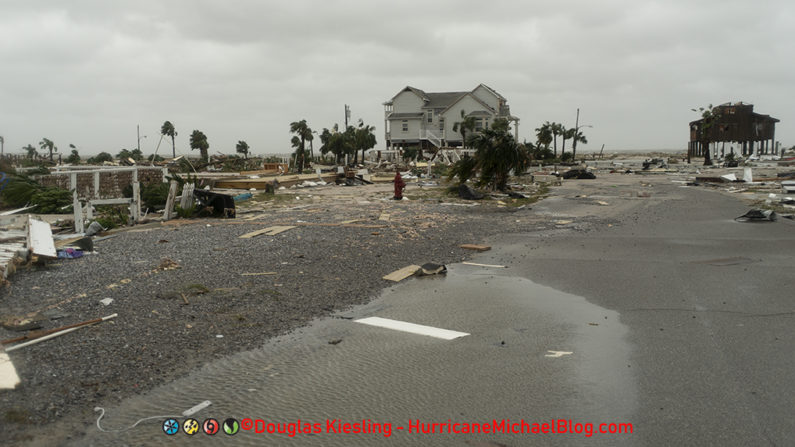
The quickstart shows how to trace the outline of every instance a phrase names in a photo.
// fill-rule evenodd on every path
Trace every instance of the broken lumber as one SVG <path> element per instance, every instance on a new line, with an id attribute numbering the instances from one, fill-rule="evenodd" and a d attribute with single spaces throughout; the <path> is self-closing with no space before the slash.
<path id="1" fill-rule="evenodd" d="M 417 273 L 421 268 L 421 266 L 415 265 L 409 265 L 391 273 L 383 277 L 383 279 L 391 281 L 398 282 Z"/>
<path id="2" fill-rule="evenodd" d="M 104 321 L 117 317 L 119 315 L 115 313 L 108 316 L 69 326 L 57 329 L 56 331 L 51 333 L 11 347 L 5 349 L 7 353 L 15 350 L 57 337 L 84 327 Z"/>
<path id="3" fill-rule="evenodd" d="M 241 235 L 239 238 L 251 238 L 263 234 L 271 236 L 276 235 L 285 231 L 295 228 L 295 226 L 273 226 Z"/>
<path id="4" fill-rule="evenodd" d="M 487 251 L 491 249 L 491 247 L 486 245 L 470 244 L 463 244 L 458 246 L 461 248 L 483 252 L 481 251 Z"/>
<path id="5" fill-rule="evenodd" d="M 57 258 L 57 253 L 55 247 L 51 229 L 49 223 L 34 219 L 28 214 L 27 237 L 27 243 L 31 254 L 47 258 Z"/>

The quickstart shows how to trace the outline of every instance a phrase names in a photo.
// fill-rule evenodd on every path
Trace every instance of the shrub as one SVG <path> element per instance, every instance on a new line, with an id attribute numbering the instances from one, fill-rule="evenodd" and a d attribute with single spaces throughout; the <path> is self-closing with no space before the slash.
<path id="1" fill-rule="evenodd" d="M 72 195 L 70 191 L 54 187 L 46 187 L 37 191 L 31 196 L 30 203 L 36 205 L 35 212 L 45 214 L 67 214 L 73 211 L 72 206 L 73 202 Z"/>

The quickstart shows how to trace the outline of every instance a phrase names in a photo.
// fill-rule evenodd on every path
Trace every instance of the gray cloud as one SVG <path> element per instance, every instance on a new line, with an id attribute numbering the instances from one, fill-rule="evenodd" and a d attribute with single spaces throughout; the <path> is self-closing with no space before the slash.
<path id="1" fill-rule="evenodd" d="M 627 0 L 536 2 L 494 1 L 383 2 L 367 1 L 228 1 L 110 2 L 83 0 L 64 5 L 59 0 L 0 4 L 0 131 L 10 152 L 48 136 L 64 149 L 72 142 L 87 154 L 136 146 L 135 125 L 141 124 L 144 152 L 152 152 L 158 141 L 160 123 L 171 119 L 179 131 L 178 146 L 186 153 L 190 131 L 199 128 L 207 134 L 213 150 L 232 152 L 237 139 L 246 139 L 256 153 L 289 151 L 289 122 L 305 118 L 317 131 L 343 121 L 343 104 L 350 104 L 354 115 L 384 131 L 382 103 L 407 84 L 429 91 L 464 90 L 485 82 L 507 97 L 514 113 L 521 118 L 520 138 L 534 139 L 531 130 L 547 119 L 572 126 L 578 106 L 591 143 L 585 149 L 629 149 L 684 148 L 688 121 L 696 118 L 689 108 L 712 103 L 743 100 L 782 120 L 777 135 L 785 146 L 795 144 L 789 123 L 795 118 L 787 101 L 792 94 L 794 8 L 786 1 L 678 1 L 660 2 Z"/>

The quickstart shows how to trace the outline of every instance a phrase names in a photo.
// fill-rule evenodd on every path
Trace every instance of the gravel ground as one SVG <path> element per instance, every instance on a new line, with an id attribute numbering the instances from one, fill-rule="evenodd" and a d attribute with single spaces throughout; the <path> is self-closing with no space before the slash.
<path id="1" fill-rule="evenodd" d="M 538 216 L 529 208 L 502 207 L 494 200 L 472 207 L 440 204 L 441 191 L 419 193 L 415 200 L 399 202 L 380 200 L 387 195 L 383 187 L 327 187 L 311 201 L 290 198 L 266 205 L 252 204 L 250 212 L 228 220 L 207 219 L 142 225 L 95 244 L 96 253 L 79 259 L 54 261 L 40 267 L 21 268 L 0 292 L 0 318 L 46 314 L 41 323 L 44 330 L 116 313 L 119 317 L 9 354 L 23 382 L 16 390 L 0 392 L 0 421 L 8 444 L 59 444 L 81 433 L 94 418 L 93 407 L 109 405 L 180 377 L 210 360 L 261 346 L 265 340 L 303 325 L 314 318 L 370 300 L 389 284 L 381 276 L 410 264 L 459 262 L 470 254 L 457 246 L 462 243 L 480 243 L 492 235 L 556 228 L 548 216 Z M 272 225 L 298 225 L 282 234 L 241 239 L 240 235 Z M 21 334 L 0 328 L 0 338 L 7 339 Z M 99 302 L 107 297 L 114 301 L 106 306 Z"/>

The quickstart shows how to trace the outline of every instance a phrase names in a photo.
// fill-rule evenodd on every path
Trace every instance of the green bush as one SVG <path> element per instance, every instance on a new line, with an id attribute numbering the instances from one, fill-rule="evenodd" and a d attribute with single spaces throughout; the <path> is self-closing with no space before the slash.
<path id="1" fill-rule="evenodd" d="M 72 192 L 55 187 L 47 187 L 37 191 L 31 196 L 30 203 L 36 205 L 35 212 L 45 214 L 67 214 L 73 212 L 72 203 Z"/>
<path id="2" fill-rule="evenodd" d="M 169 189 L 169 183 L 156 183 L 149 185 L 143 185 L 141 188 L 141 200 L 144 207 L 153 209 L 165 206 L 167 200 Z"/>
<path id="3" fill-rule="evenodd" d="M 4 204 L 13 208 L 23 207 L 31 203 L 31 199 L 34 194 L 42 189 L 42 186 L 32 179 L 24 175 L 12 176 L 0 195 Z"/>

